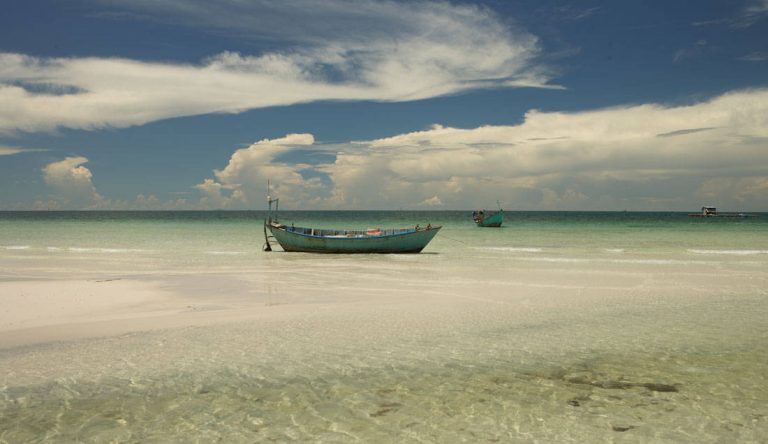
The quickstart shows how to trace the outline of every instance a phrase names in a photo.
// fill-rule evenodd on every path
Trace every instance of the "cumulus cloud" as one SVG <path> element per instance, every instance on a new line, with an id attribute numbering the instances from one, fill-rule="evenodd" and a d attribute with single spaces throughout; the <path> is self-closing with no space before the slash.
<path id="1" fill-rule="evenodd" d="M 44 182 L 51 188 L 51 194 L 49 199 L 45 200 L 40 199 L 30 204 L 14 204 L 12 208 L 22 210 L 181 210 L 207 209 L 211 207 L 209 201 L 190 202 L 186 199 L 163 200 L 152 194 L 147 195 L 139 194 L 132 200 L 109 199 L 98 193 L 93 182 L 93 173 L 84 164 L 88 162 L 87 158 L 80 156 L 73 156 L 47 164 L 41 171 Z"/>
<path id="2" fill-rule="evenodd" d="M 421 204 L 423 206 L 434 207 L 438 207 L 444 205 L 439 197 L 439 196 L 435 195 L 422 201 Z"/>
<path id="3" fill-rule="evenodd" d="M 452 94 L 471 89 L 502 86 L 549 87 L 550 74 L 534 60 L 539 51 L 536 37 L 522 30 L 513 29 L 488 9 L 437 2 L 394 2 L 330 0 L 326 2 L 216 2 L 124 2 L 121 7 L 138 9 L 159 19 L 167 15 L 177 22 L 220 28 L 227 22 L 234 31 L 263 34 L 285 40 L 292 45 L 255 55 L 224 52 L 196 64 L 146 62 L 121 58 L 43 58 L 0 52 L 0 132 L 45 131 L 61 127 L 84 129 L 138 125 L 161 119 L 220 112 L 234 113 L 256 108 L 324 100 L 407 101 Z"/>
<path id="4" fill-rule="evenodd" d="M 457 128 L 435 125 L 427 129 L 374 140 L 354 141 L 331 146 L 317 143 L 312 134 L 289 134 L 284 137 L 260 140 L 245 148 L 235 150 L 221 168 L 195 186 L 200 200 L 164 202 L 154 196 L 141 196 L 134 202 L 110 201 L 96 193 L 85 157 L 71 157 L 44 167 L 44 179 L 56 192 L 57 202 L 85 208 L 266 209 L 267 180 L 272 182 L 271 194 L 281 198 L 281 209 L 373 209 L 392 208 L 431 209 L 435 208 L 464 209 L 495 206 L 497 199 L 505 209 L 564 210 L 688 210 L 712 203 L 725 210 L 758 210 L 768 208 L 768 88 L 727 93 L 703 102 L 679 106 L 644 104 L 568 113 L 530 110 L 520 124 Z M 297 152 L 322 151 L 321 162 L 295 163 Z"/>
<path id="5" fill-rule="evenodd" d="M 310 135 L 292 135 L 283 139 L 265 140 L 234 153 L 226 168 L 215 173 L 217 180 L 198 185 L 199 190 L 219 188 L 232 190 L 226 203 L 233 206 L 246 201 L 251 208 L 263 208 L 264 186 L 268 177 L 281 186 L 281 197 L 293 208 L 428 208 L 438 204 L 446 208 L 461 209 L 493 205 L 498 198 L 506 208 L 544 209 L 694 209 L 704 200 L 733 208 L 765 208 L 768 204 L 765 179 L 768 175 L 768 89 L 732 92 L 701 103 L 683 106 L 647 104 L 571 113 L 528 111 L 522 124 L 461 129 L 436 125 L 429 129 L 375 140 L 352 142 L 339 147 L 334 161 L 318 165 L 298 165 L 276 162 L 278 155 L 299 147 L 304 150 L 315 142 Z M 319 173 L 328 179 L 323 182 L 317 179 Z"/>
<path id="6" fill-rule="evenodd" d="M 210 208 L 261 208 L 266 198 L 268 180 L 275 184 L 273 190 L 280 194 L 292 195 L 293 205 L 311 199 L 312 192 L 320 186 L 318 179 L 305 179 L 300 172 L 304 169 L 311 169 L 310 165 L 282 163 L 276 160 L 279 155 L 297 147 L 305 148 L 314 144 L 314 137 L 310 134 L 290 134 L 282 138 L 261 140 L 247 147 L 234 152 L 225 168 L 213 171 L 217 180 L 208 178 L 194 187 L 202 194 L 201 204 Z"/>
<path id="7" fill-rule="evenodd" d="M 75 208 L 81 208 L 95 203 L 103 198 L 97 193 L 92 181 L 92 172 L 82 164 L 89 162 L 86 157 L 68 157 L 63 160 L 50 163 L 42 169 L 44 181 L 54 190 L 54 194 L 58 201 L 62 203 L 64 207 Z"/>
<path id="8" fill-rule="evenodd" d="M 543 209 L 601 207 L 622 208 L 622 199 L 631 198 L 636 206 L 669 208 L 668 198 L 677 199 L 676 205 L 683 205 L 693 197 L 683 188 L 667 188 L 671 185 L 699 188 L 704 180 L 716 177 L 761 177 L 768 173 L 768 90 L 758 90 L 728 94 L 696 105 L 674 107 L 643 105 L 574 113 L 544 113 L 533 111 L 527 113 L 523 124 L 512 126 L 493 126 L 470 129 L 437 128 L 370 142 L 370 146 L 380 151 L 395 153 L 388 166 L 392 179 L 411 182 L 428 196 L 435 192 L 430 187 L 446 185 L 461 189 L 463 193 L 478 194 L 478 189 L 491 190 L 505 189 L 522 199 L 528 193 L 527 204 Z M 752 200 L 724 188 L 719 200 L 735 205 L 748 203 L 759 208 L 757 194 L 751 193 Z M 447 200 L 449 196 L 441 196 L 447 205 L 456 205 L 462 202 Z M 538 194 L 543 190 L 551 190 L 557 197 Z M 478 178 L 492 180 L 494 184 L 478 182 Z"/>

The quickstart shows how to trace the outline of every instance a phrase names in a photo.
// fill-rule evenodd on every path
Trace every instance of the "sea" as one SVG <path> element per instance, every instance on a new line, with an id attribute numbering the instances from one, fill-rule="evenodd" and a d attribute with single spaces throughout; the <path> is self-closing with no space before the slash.
<path id="1" fill-rule="evenodd" d="M 506 212 L 502 228 L 476 228 L 468 211 L 280 211 L 280 222 L 314 228 L 353 229 L 443 226 L 421 254 L 330 255 L 263 251 L 265 211 L 147 212 L 0 212 L 0 282 L 134 281 L 151 283 L 179 296 L 181 310 L 198 310 L 195 325 L 142 328 L 115 336 L 68 339 L 0 348 L 0 443 L 37 442 L 671 442 L 766 442 L 768 435 L 768 212 L 741 218 L 694 218 L 679 212 Z M 0 294 L 0 310 L 13 311 Z M 206 312 L 218 322 L 205 323 Z"/>

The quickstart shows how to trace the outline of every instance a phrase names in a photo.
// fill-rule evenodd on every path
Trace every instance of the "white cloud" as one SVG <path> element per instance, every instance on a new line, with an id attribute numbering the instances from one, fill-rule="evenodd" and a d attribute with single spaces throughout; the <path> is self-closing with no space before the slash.
<path id="1" fill-rule="evenodd" d="M 301 169 L 310 168 L 308 165 L 280 163 L 275 158 L 295 147 L 306 147 L 314 144 L 314 137 L 310 134 L 290 134 L 282 138 L 261 140 L 245 148 L 235 151 L 224 169 L 214 171 L 217 180 L 207 179 L 194 187 L 202 194 L 201 204 L 209 208 L 261 208 L 266 199 L 268 180 L 275 184 L 273 190 L 280 194 L 292 195 L 298 200 L 304 201 L 308 199 L 312 190 L 319 185 L 317 180 L 305 180 L 300 173 Z"/>
<path id="2" fill-rule="evenodd" d="M 620 107 L 573 113 L 529 111 L 522 124 L 464 129 L 435 126 L 430 129 L 376 140 L 355 142 L 340 147 L 334 162 L 320 165 L 297 165 L 275 162 L 275 158 L 298 144 L 286 142 L 298 136 L 290 136 L 283 140 L 262 141 L 235 153 L 225 169 L 216 172 L 217 184 L 242 192 L 237 197 L 251 208 L 263 208 L 264 184 L 269 177 L 281 187 L 284 208 L 416 208 L 438 203 L 447 208 L 470 208 L 493 205 L 498 198 L 506 208 L 546 209 L 685 209 L 698 207 L 702 199 L 725 207 L 768 208 L 768 193 L 764 193 L 768 168 L 768 89 L 729 93 L 698 104 L 671 107 L 655 104 Z M 300 172 L 308 170 L 326 175 L 331 185 L 325 186 L 315 177 L 306 180 Z M 314 142 L 310 135 L 300 136 L 302 150 Z"/>
<path id="3" fill-rule="evenodd" d="M 725 25 L 732 28 L 747 28 L 756 24 L 768 16 L 768 0 L 748 0 L 744 6 L 734 15 L 729 17 L 723 17 L 692 23 L 695 26 Z"/>
<path id="4" fill-rule="evenodd" d="M 764 51 L 756 51 L 737 58 L 737 60 L 753 62 L 761 62 L 768 61 L 768 52 Z"/>
<path id="5" fill-rule="evenodd" d="M 50 163 L 42 169 L 44 181 L 53 188 L 56 199 L 62 203 L 62 205 L 68 208 L 81 208 L 95 203 L 103 199 L 96 191 L 92 181 L 92 174 L 90 170 L 81 164 L 87 163 L 88 159 L 84 157 L 68 157 L 63 160 Z"/>
<path id="6" fill-rule="evenodd" d="M 435 196 L 426 199 L 422 201 L 420 205 L 422 206 L 433 207 L 439 207 L 444 205 L 439 197 L 440 196 L 435 195 Z"/>
<path id="7" fill-rule="evenodd" d="M 764 18 L 768 13 L 768 0 L 752 0 L 749 5 L 745 9 L 745 13 L 749 15 L 757 16 L 760 18 Z"/>
<path id="8" fill-rule="evenodd" d="M 174 20 L 220 28 L 232 18 L 231 28 L 239 32 L 265 33 L 275 38 L 293 37 L 293 46 L 257 55 L 224 52 L 197 64 L 145 62 L 121 58 L 40 58 L 19 54 L 0 53 L 0 133 L 46 131 L 61 127 L 84 129 L 138 125 L 161 119 L 220 112 L 240 112 L 248 109 L 323 100 L 362 100 L 393 101 L 416 100 L 479 88 L 505 86 L 550 87 L 547 71 L 533 60 L 538 52 L 536 37 L 511 28 L 488 9 L 437 2 L 412 3 L 364 1 L 353 3 L 337 0 L 325 2 L 298 1 L 287 5 L 259 2 L 246 6 L 240 2 L 221 2 L 212 6 L 205 2 L 137 2 L 134 7 L 157 16 L 170 12 Z M 333 17 L 326 24 L 316 17 Z"/>
<path id="9" fill-rule="evenodd" d="M 21 153 L 25 151 L 25 150 L 21 148 L 15 147 L 0 146 L 0 156 L 7 155 L 11 155 Z"/>
<path id="10" fill-rule="evenodd" d="M 334 160 L 319 164 L 292 163 L 296 151 L 329 150 L 329 145 L 318 145 L 311 134 L 290 134 L 281 138 L 261 140 L 246 148 L 235 150 L 224 167 L 195 186 L 201 199 L 164 202 L 152 196 L 137 198 L 135 202 L 110 201 L 98 195 L 93 187 L 91 172 L 82 165 L 88 160 L 80 156 L 53 163 L 44 169 L 46 182 L 60 192 L 80 196 L 85 208 L 266 209 L 267 180 L 272 180 L 272 195 L 281 198 L 282 209 L 362 209 L 429 208 L 466 209 L 493 207 L 498 199 L 504 209 L 565 210 L 692 210 L 711 203 L 725 210 L 755 211 L 768 209 L 768 88 L 728 93 L 704 102 L 682 106 L 646 104 L 571 113 L 529 111 L 521 124 L 463 129 L 436 125 L 428 129 L 375 140 L 351 142 L 334 146 Z"/>
<path id="11" fill-rule="evenodd" d="M 87 158 L 80 156 L 74 156 L 50 163 L 41 169 L 45 183 L 53 190 L 48 200 L 38 200 L 30 204 L 15 204 L 12 208 L 23 210 L 178 210 L 207 209 L 213 207 L 210 202 L 205 200 L 195 203 L 188 202 L 185 198 L 168 201 L 163 201 L 154 195 L 138 194 L 134 200 L 115 200 L 107 198 L 98 193 L 93 183 L 93 175 L 89 168 L 82 165 L 88 162 Z"/>
<path id="12" fill-rule="evenodd" d="M 34 149 L 18 147 L 4 146 L 0 145 L 0 156 L 18 154 L 23 153 L 32 152 L 47 151 L 40 149 Z"/>

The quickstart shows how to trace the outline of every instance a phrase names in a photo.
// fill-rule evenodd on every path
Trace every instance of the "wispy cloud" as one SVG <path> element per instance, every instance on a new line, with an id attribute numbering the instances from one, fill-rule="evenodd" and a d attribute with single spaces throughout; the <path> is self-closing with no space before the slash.
<path id="1" fill-rule="evenodd" d="M 741 22 L 738 24 L 743 27 L 747 27 L 752 25 L 763 19 L 768 18 L 768 0 L 752 0 L 752 2 L 746 7 L 741 15 Z"/>
<path id="2" fill-rule="evenodd" d="M 722 25 L 737 29 L 750 27 L 756 24 L 762 20 L 768 18 L 768 0 L 751 0 L 733 16 L 700 21 L 692 23 L 695 26 L 703 26 Z"/>
<path id="3" fill-rule="evenodd" d="M 676 51 L 673 57 L 673 61 L 676 63 L 680 62 L 686 59 L 692 59 L 700 56 L 704 54 L 707 50 L 707 40 L 700 39 L 693 45 L 689 47 L 678 49 L 680 50 Z"/>
<path id="4" fill-rule="evenodd" d="M 0 156 L 11 155 L 23 153 L 32 152 L 47 151 L 42 149 L 37 149 L 18 147 L 4 146 L 0 145 Z"/>
<path id="5" fill-rule="evenodd" d="M 555 7 L 555 11 L 556 19 L 562 21 L 577 21 L 589 18 L 596 14 L 603 8 L 600 7 L 580 8 L 570 5 L 561 6 Z"/>
<path id="6" fill-rule="evenodd" d="M 233 113 L 255 108 L 328 100 L 408 101 L 453 94 L 472 89 L 498 87 L 528 87 L 553 88 L 547 68 L 535 62 L 539 51 L 536 36 L 509 26 L 488 9 L 437 2 L 414 3 L 334 0 L 326 2 L 295 1 L 291 2 L 117 2 L 122 7 L 137 10 L 156 18 L 246 33 L 253 37 L 266 35 L 276 39 L 284 39 L 292 45 L 255 55 L 224 52 L 195 64 L 147 62 L 122 58 L 41 58 L 18 54 L 0 54 L 0 129 L 0 133 L 46 131 L 61 127 L 84 129 L 138 125 L 165 118 L 222 112 Z"/>
<path id="7" fill-rule="evenodd" d="M 758 51 L 750 53 L 738 58 L 738 60 L 744 61 L 755 62 L 759 62 L 768 61 L 768 52 L 764 51 Z"/>

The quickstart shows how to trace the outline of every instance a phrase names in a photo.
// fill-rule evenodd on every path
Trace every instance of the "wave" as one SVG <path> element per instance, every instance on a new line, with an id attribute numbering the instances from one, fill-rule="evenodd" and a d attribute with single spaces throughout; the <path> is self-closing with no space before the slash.
<path id="1" fill-rule="evenodd" d="M 489 250 L 498 251 L 521 252 L 527 252 L 534 253 L 543 252 L 542 248 L 530 247 L 475 247 L 476 249 Z"/>
<path id="2" fill-rule="evenodd" d="M 524 258 L 526 259 L 521 258 L 520 260 L 524 260 L 536 262 L 546 262 L 567 263 L 580 263 L 593 262 L 593 260 L 584 258 L 567 258 L 545 257 L 537 257 L 535 258 Z"/>
<path id="3" fill-rule="evenodd" d="M 691 249 L 686 250 L 691 253 L 698 254 L 707 254 L 730 255 L 751 255 L 768 254 L 768 250 L 713 250 Z"/>
<path id="4" fill-rule="evenodd" d="M 623 253 L 625 250 L 622 248 L 605 248 L 604 250 L 605 252 L 614 253 Z"/>
<path id="5" fill-rule="evenodd" d="M 147 250 L 137 249 L 113 248 L 94 248 L 74 247 L 70 247 L 66 249 L 71 252 L 82 253 L 126 253 L 143 252 Z M 56 251 L 51 249 L 57 247 L 49 247 L 49 250 Z"/>
<path id="6" fill-rule="evenodd" d="M 12 245 L 8 246 L 4 246 L 3 248 L 7 250 L 25 250 L 30 249 L 30 246 L 28 245 Z"/>
<path id="7" fill-rule="evenodd" d="M 615 260 L 608 260 L 608 262 L 613 263 L 641 264 L 658 265 L 680 265 L 699 264 L 708 263 L 710 262 L 702 261 L 676 260 L 677 259 L 617 259 Z"/>
<path id="8" fill-rule="evenodd" d="M 602 263 L 625 264 L 654 265 L 679 265 L 702 264 L 711 263 L 706 261 L 676 260 L 678 259 L 607 259 L 573 258 L 545 257 L 536 257 L 534 258 L 518 258 L 518 260 L 537 262 L 570 263 Z"/>

